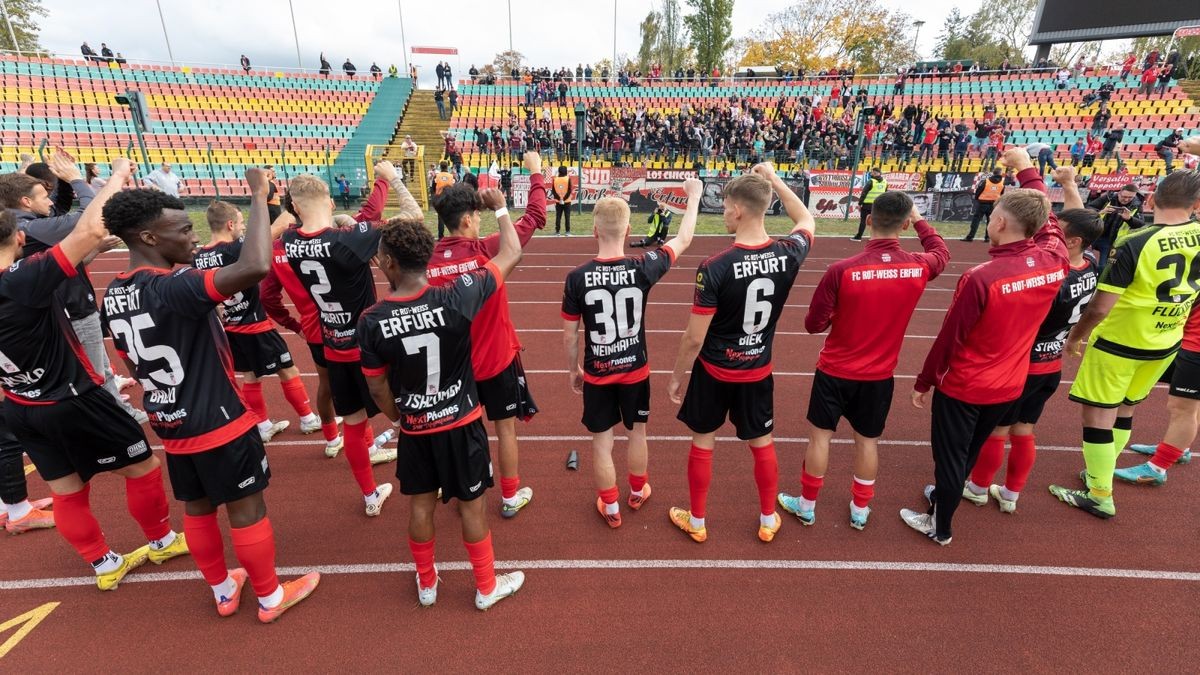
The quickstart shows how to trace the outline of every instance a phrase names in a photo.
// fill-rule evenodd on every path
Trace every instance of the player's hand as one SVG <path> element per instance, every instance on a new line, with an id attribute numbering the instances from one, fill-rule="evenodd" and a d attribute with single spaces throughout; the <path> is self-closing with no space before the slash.
<path id="1" fill-rule="evenodd" d="M 267 172 L 262 168 L 252 167 L 245 170 L 245 179 L 252 196 L 265 197 L 269 191 L 269 178 Z"/>
<path id="2" fill-rule="evenodd" d="M 1179 151 L 1186 154 L 1200 155 L 1200 135 L 1187 138 L 1181 141 L 1178 146 Z"/>
<path id="3" fill-rule="evenodd" d="M 1078 358 L 1082 357 L 1085 344 L 1084 340 L 1080 337 L 1072 335 L 1065 341 L 1064 350 L 1068 355 Z"/>
<path id="4" fill-rule="evenodd" d="M 584 375 L 582 371 L 579 367 L 575 367 L 569 375 L 570 385 L 573 392 L 577 394 L 583 394 Z"/>
<path id="5" fill-rule="evenodd" d="M 1032 160 L 1024 147 L 1012 147 L 1005 151 L 999 161 L 1001 165 L 1019 172 L 1027 168 L 1033 167 Z"/>
<path id="6" fill-rule="evenodd" d="M 1057 168 L 1052 171 L 1052 178 L 1061 186 L 1076 185 L 1077 170 L 1075 166 L 1064 165 Z"/>
<path id="7" fill-rule="evenodd" d="M 488 210 L 495 211 L 505 207 L 505 198 L 503 194 L 499 189 L 493 188 L 488 188 L 478 192 L 478 194 L 483 204 Z"/>
<path id="8" fill-rule="evenodd" d="M 542 160 L 539 153 L 533 151 L 529 151 L 524 154 L 524 162 L 522 166 L 532 174 L 542 173 Z"/>
<path id="9" fill-rule="evenodd" d="M 682 380 L 683 379 L 676 375 L 672 375 L 671 379 L 668 386 L 668 394 L 671 401 L 676 404 L 682 404 L 685 388 Z"/>
<path id="10" fill-rule="evenodd" d="M 341 228 L 352 227 L 357 224 L 353 217 L 347 214 L 338 214 L 333 217 L 334 226 Z"/>
<path id="11" fill-rule="evenodd" d="M 918 221 L 924 220 L 924 216 L 920 212 L 915 202 L 910 212 L 908 220 L 910 225 L 915 225 Z"/>
<path id="12" fill-rule="evenodd" d="M 696 177 L 686 178 L 683 184 L 683 189 L 689 200 L 698 199 L 702 196 L 704 187 L 703 182 Z"/>
<path id="13" fill-rule="evenodd" d="M 136 172 L 136 165 L 131 162 L 128 158 L 122 157 L 117 157 L 112 161 L 111 170 L 112 177 L 121 180 L 125 179 L 132 175 Z"/>
<path id="14" fill-rule="evenodd" d="M 103 253 L 113 249 L 122 243 L 122 241 L 119 237 L 112 235 L 107 235 L 101 240 L 96 249 L 98 253 Z"/>
<path id="15" fill-rule="evenodd" d="M 73 158 L 63 150 L 59 149 L 51 157 L 48 165 L 54 175 L 61 180 L 69 182 L 82 179 L 82 176 Z"/>
<path id="16" fill-rule="evenodd" d="M 762 162 L 752 167 L 751 172 L 752 174 L 757 175 L 771 182 L 776 176 L 774 166 L 769 162 Z"/>
<path id="17" fill-rule="evenodd" d="M 914 389 L 911 398 L 913 407 L 920 409 L 924 409 L 928 406 L 930 395 L 930 391 L 920 392 Z"/>
<path id="18" fill-rule="evenodd" d="M 376 176 L 384 179 L 389 183 L 393 181 L 400 175 L 398 170 L 390 161 L 382 160 L 374 165 L 374 171 Z"/>

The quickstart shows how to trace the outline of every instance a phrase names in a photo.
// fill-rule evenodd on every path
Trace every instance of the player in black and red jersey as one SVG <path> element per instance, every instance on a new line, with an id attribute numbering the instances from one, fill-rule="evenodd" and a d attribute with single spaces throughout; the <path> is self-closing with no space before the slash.
<path id="1" fill-rule="evenodd" d="M 24 446 L 53 495 L 53 519 L 60 534 L 94 568 L 100 590 L 114 590 L 128 572 L 148 560 L 158 563 L 189 552 L 184 538 L 171 530 L 159 461 L 153 455 L 139 424 L 124 412 L 109 393 L 100 388 L 103 379 L 93 370 L 55 292 L 64 282 L 78 274 L 78 266 L 106 234 L 100 211 L 118 191 L 134 170 L 126 159 L 114 160 L 111 181 L 96 196 L 64 239 L 46 250 L 18 260 L 26 243 L 11 212 L 0 212 L 0 324 L 0 383 L 8 400 L 3 409 L 9 427 Z M 111 471 L 125 478 L 127 507 L 151 543 L 122 557 L 111 550 L 89 504 L 90 479 L 98 473 Z"/>
<path id="2" fill-rule="evenodd" d="M 156 190 L 128 190 L 114 197 L 103 209 L 105 224 L 130 248 L 129 270 L 120 274 L 108 285 L 103 300 L 103 319 L 118 351 L 143 385 L 151 426 L 164 443 L 174 496 L 185 503 L 185 532 L 198 567 L 211 588 L 221 617 L 236 613 L 243 584 L 248 577 L 259 602 L 259 621 L 271 622 L 315 590 L 320 574 L 311 573 L 280 585 L 275 571 L 275 541 L 263 496 L 270 474 L 256 416 L 243 402 L 236 383 L 230 351 L 216 308 L 229 298 L 256 285 L 267 273 L 270 262 L 270 232 L 267 217 L 268 174 L 261 169 L 248 169 L 245 176 L 251 193 L 250 224 L 237 262 L 207 271 L 175 266 L 191 264 L 199 241 L 181 201 Z M 225 504 L 235 553 L 244 568 L 228 571 L 216 508 Z"/>
<path id="3" fill-rule="evenodd" d="M 778 479 L 778 466 L 771 433 L 774 424 L 771 364 L 774 331 L 796 276 L 812 245 L 814 221 L 804 204 L 775 173 L 772 164 L 756 164 L 751 173 L 732 180 L 723 190 L 724 220 L 727 231 L 735 235 L 733 246 L 703 262 L 698 269 L 693 307 L 668 389 L 672 401 L 683 404 L 677 416 L 694 432 L 688 460 L 690 510 L 671 508 L 670 520 L 699 543 L 707 538 L 704 517 L 717 430 L 730 418 L 740 439 L 748 442 L 754 458 L 754 473 L 760 498 L 759 539 L 771 542 L 782 524 L 775 508 Z M 776 240 L 766 234 L 764 218 L 774 190 L 795 227 L 787 237 Z M 684 377 L 691 366 L 691 376 L 684 395 Z"/>
<path id="4" fill-rule="evenodd" d="M 1095 211 L 1086 209 L 1077 191 L 1070 189 L 1064 191 L 1064 209 L 1057 216 L 1064 235 L 1070 266 L 1065 279 L 1037 333 L 1030 355 L 1029 371 L 1020 397 L 1009 409 L 984 443 L 962 494 L 964 498 L 978 506 L 986 505 L 990 494 L 1004 514 L 1016 512 L 1018 496 L 1026 483 L 1036 458 L 1034 430 L 1046 403 L 1056 391 L 1061 380 L 1063 350 L 1070 330 L 1080 319 L 1084 310 L 1096 291 L 1100 270 L 1097 257 L 1088 247 L 1103 234 L 1103 222 Z M 1076 168 L 1064 165 L 1052 173 L 1059 185 L 1075 186 Z M 1004 484 L 996 485 L 991 483 L 1004 460 L 1005 442 L 1011 443 Z"/>
<path id="5" fill-rule="evenodd" d="M 360 368 L 360 357 L 356 329 L 359 316 L 376 301 L 375 283 L 369 262 L 378 250 L 379 231 L 373 223 L 364 221 L 349 227 L 335 227 L 333 223 L 333 204 L 326 181 L 311 175 L 300 175 L 289 183 L 290 204 L 302 226 L 283 232 L 282 239 L 288 262 L 305 287 L 316 306 L 321 324 L 324 352 L 335 411 L 344 418 L 345 453 L 364 499 L 366 515 L 377 516 L 393 488 L 389 482 L 375 484 L 369 452 L 373 437 L 368 419 L 378 413 Z M 420 212 L 406 189 L 400 189 L 399 194 L 404 212 Z M 390 163 L 382 162 L 376 166 L 376 172 L 396 172 Z"/>
<path id="6" fill-rule="evenodd" d="M 321 419 L 312 411 L 308 395 L 286 343 L 270 323 L 260 302 L 258 284 L 228 298 L 223 304 L 222 320 L 229 343 L 235 369 L 243 378 L 242 397 L 258 418 L 257 427 L 265 444 L 290 424 L 287 420 L 272 422 L 268 413 L 260 378 L 278 374 L 285 398 L 300 418 L 300 432 L 306 434 L 321 430 Z M 246 228 L 241 211 L 228 202 L 214 201 L 207 208 L 206 217 L 211 233 L 210 243 L 196 251 L 193 266 L 199 270 L 217 269 L 234 263 L 240 258 Z"/>
<path id="7" fill-rule="evenodd" d="M 807 417 L 812 429 L 803 464 L 799 497 L 780 492 L 779 504 L 806 525 L 814 524 L 816 503 L 828 465 L 829 446 L 841 418 L 845 418 L 854 432 L 855 450 L 850 525 L 860 530 L 866 527 L 878 469 L 878 440 L 884 430 L 893 397 L 895 369 L 906 330 L 927 283 L 943 272 L 951 254 L 941 236 L 917 212 L 909 195 L 894 190 L 876 196 L 864 223 L 870 227 L 870 240 L 859 254 L 830 264 L 815 290 L 804 325 L 811 334 L 831 330 L 821 349 L 810 393 Z M 917 230 L 924 253 L 909 252 L 900 247 L 900 233 L 911 225 Z"/>
<path id="8" fill-rule="evenodd" d="M 506 289 L 502 286 L 486 304 L 473 325 L 473 346 L 472 359 L 480 397 L 488 419 L 493 422 L 498 440 L 497 450 L 502 501 L 500 514 L 506 518 L 515 517 L 533 498 L 532 488 L 520 486 L 518 445 L 516 419 L 528 421 L 538 412 L 528 387 L 520 356 L 522 348 L 510 316 Z M 499 251 L 499 235 L 480 236 L 479 204 L 476 190 L 467 183 L 460 183 L 444 190 L 435 203 L 439 216 L 449 227 L 450 235 L 439 239 L 431 260 L 428 275 L 432 285 L 449 285 L 461 274 L 481 267 Z M 514 224 L 522 246 L 527 244 L 536 230 L 546 226 L 546 192 L 544 188 L 540 154 L 531 151 L 524 154 L 524 167 L 530 174 L 529 202 L 523 216 Z"/>
<path id="9" fill-rule="evenodd" d="M 649 292 L 691 243 L 703 188 L 701 181 L 689 178 L 683 185 L 689 201 L 678 235 L 659 250 L 626 258 L 623 247 L 630 230 L 630 211 L 627 202 L 618 198 L 601 198 L 593 210 L 594 231 L 599 245 L 598 256 L 567 274 L 563 297 L 564 341 L 572 390 L 583 395 L 583 424 L 592 434 L 594 473 L 598 493 L 597 510 L 611 528 L 620 527 L 619 495 L 612 455 L 616 425 L 622 422 L 628 431 L 629 507 L 638 511 L 651 494 L 647 479 L 648 451 L 645 431 L 650 409 L 649 367 L 643 318 Z M 584 325 L 585 347 L 582 368 L 579 356 L 579 322 Z"/>
<path id="10" fill-rule="evenodd" d="M 478 193 L 482 205 L 495 211 L 502 235 L 498 252 L 480 268 L 458 276 L 452 284 L 432 286 L 425 273 L 435 245 L 422 217 L 394 217 L 383 230 L 377 261 L 392 287 L 390 295 L 364 313 L 358 324 L 362 366 L 376 404 L 400 431 L 400 458 L 396 467 L 402 493 L 411 496 L 409 542 L 416 566 L 418 598 L 423 607 L 436 603 L 438 578 L 434 560 L 434 512 L 439 492 L 444 503 L 458 498 L 464 539 L 476 580 L 476 607 L 483 611 L 516 592 L 525 580 L 521 571 L 495 576 L 492 540 L 486 517 L 484 491 L 493 485 L 490 456 L 472 366 L 472 323 L 486 302 L 502 285 L 522 256 L 521 246 L 499 190 L 491 189 Z"/>

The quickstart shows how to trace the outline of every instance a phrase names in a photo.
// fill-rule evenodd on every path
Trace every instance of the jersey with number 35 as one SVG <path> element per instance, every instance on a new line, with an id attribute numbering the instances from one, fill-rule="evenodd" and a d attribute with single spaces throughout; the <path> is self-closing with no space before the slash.
<path id="1" fill-rule="evenodd" d="M 713 318 L 699 354 L 700 363 L 717 380 L 729 382 L 756 382 L 771 374 L 772 343 L 776 326 L 800 267 L 811 250 L 811 238 L 807 232 L 799 231 L 783 238 L 771 240 L 761 246 L 751 247 L 737 244 L 705 261 L 698 267 L 692 313 L 711 314 Z"/>
<path id="2" fill-rule="evenodd" d="M 281 237 L 288 262 L 317 306 L 326 358 L 334 362 L 354 363 L 360 359 L 356 332 L 359 318 L 376 300 L 375 284 L 369 261 L 377 252 L 381 233 L 367 221 L 343 228 L 330 227 L 315 233 L 305 233 L 297 228 L 288 229 Z"/>
<path id="3" fill-rule="evenodd" d="M 120 355 L 134 364 L 134 376 L 144 388 L 144 403 L 152 429 L 162 439 L 167 452 L 177 454 L 199 453 L 229 443 L 254 427 L 258 420 L 241 399 L 225 332 L 214 309 L 228 298 L 217 290 L 213 281 L 218 270 L 201 271 L 188 267 L 171 270 L 144 267 L 117 275 L 107 288 L 102 303 L 102 319 Z"/>
<path id="4" fill-rule="evenodd" d="M 484 304 L 502 285 L 497 268 L 490 262 L 483 267 L 461 275 L 448 285 L 426 285 L 418 295 L 407 297 L 387 297 L 364 313 L 358 324 L 362 370 L 367 377 L 386 376 L 400 416 L 401 430 L 407 434 L 427 434 L 462 426 L 479 418 L 481 413 L 472 363 L 471 325 Z"/>
<path id="5" fill-rule="evenodd" d="M 631 384 L 640 382 L 649 376 L 648 356 L 645 342 L 644 311 L 650 290 L 669 270 L 674 260 L 674 253 L 669 247 L 639 256 L 591 260 L 570 272 L 565 282 L 561 313 L 566 321 L 582 321 L 585 335 L 584 380 L 592 384 Z"/>

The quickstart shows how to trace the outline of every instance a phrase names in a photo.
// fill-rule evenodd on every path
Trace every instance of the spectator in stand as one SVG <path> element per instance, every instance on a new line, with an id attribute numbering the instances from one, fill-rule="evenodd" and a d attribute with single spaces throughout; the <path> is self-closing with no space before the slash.
<path id="1" fill-rule="evenodd" d="M 1053 146 L 1043 143 L 1036 143 L 1028 145 L 1026 149 L 1032 157 L 1036 157 L 1039 167 L 1039 171 L 1042 175 L 1046 175 L 1046 167 L 1048 166 L 1053 170 L 1059 168 L 1054 159 L 1054 150 Z"/>
<path id="2" fill-rule="evenodd" d="M 389 79 L 398 78 L 398 69 L 396 65 L 392 63 L 388 70 L 388 75 Z"/>
<path id="3" fill-rule="evenodd" d="M 91 62 L 98 61 L 99 59 L 94 49 L 90 47 L 86 41 L 81 44 L 81 52 L 85 60 Z"/>
<path id="4" fill-rule="evenodd" d="M 1055 75 L 1055 81 L 1056 89 L 1061 90 L 1069 89 L 1071 76 L 1070 71 L 1065 68 L 1060 68 Z"/>
<path id="5" fill-rule="evenodd" d="M 436 90 L 435 88 L 434 97 L 435 103 L 438 109 L 439 119 L 443 120 L 447 119 L 444 100 L 445 96 L 445 91 L 440 84 Z"/>
<path id="6" fill-rule="evenodd" d="M 437 79 L 437 88 L 443 88 L 445 81 L 445 69 L 443 63 L 439 62 L 435 67 L 435 71 Z"/>
<path id="7" fill-rule="evenodd" d="M 1144 96 L 1149 96 L 1153 94 L 1156 81 L 1158 77 L 1158 67 L 1152 65 L 1143 70 L 1140 81 L 1139 93 Z"/>
<path id="8" fill-rule="evenodd" d="M 479 72 L 473 63 L 469 69 L 468 74 L 473 84 L 478 80 Z"/>
<path id="9" fill-rule="evenodd" d="M 979 225 L 982 221 L 990 222 L 990 218 L 996 203 L 1004 193 L 1006 180 L 1000 167 L 995 167 L 989 177 L 979 182 L 974 192 L 975 206 L 969 231 L 962 241 L 969 242 L 973 241 Z M 984 242 L 988 242 L 988 235 L 985 225 Z"/>
<path id="10" fill-rule="evenodd" d="M 1167 176 L 1174 171 L 1174 155 L 1180 143 L 1183 139 L 1184 129 L 1179 128 L 1158 142 L 1155 146 L 1155 151 L 1164 161 Z"/>
<path id="11" fill-rule="evenodd" d="M 971 144 L 971 148 L 977 151 L 979 157 L 982 159 L 986 151 L 984 150 L 993 127 L 985 121 L 977 120 L 974 124 L 974 135 Z"/>
<path id="12" fill-rule="evenodd" d="M 165 162 L 160 165 L 160 168 L 150 173 L 143 178 L 143 184 L 147 187 L 157 189 L 172 197 L 179 198 L 182 186 L 182 180 L 177 173 L 172 172 L 170 164 Z"/>
<path id="13" fill-rule="evenodd" d="M 1140 211 L 1143 205 L 1143 200 L 1136 185 L 1128 183 L 1118 191 L 1111 191 L 1104 193 L 1087 203 L 1087 207 L 1097 211 L 1103 223 L 1103 232 L 1091 246 L 1097 252 L 1098 265 L 1102 268 L 1108 263 L 1115 242 L 1129 230 L 1143 227 L 1145 222 Z"/>
<path id="14" fill-rule="evenodd" d="M 1097 102 L 1107 103 L 1115 90 L 1115 85 L 1111 82 L 1104 82 L 1099 86 L 1095 92 L 1087 95 L 1081 100 L 1080 107 L 1085 108 Z"/>
<path id="15" fill-rule="evenodd" d="M 354 78 L 356 73 L 356 68 L 349 58 L 347 58 L 342 67 L 343 71 L 348 78 Z"/>
<path id="16" fill-rule="evenodd" d="M 96 163 L 84 163 L 84 181 L 92 188 L 93 192 L 99 192 L 108 181 L 100 177 Z"/>
<path id="17" fill-rule="evenodd" d="M 1143 63 L 1143 68 L 1146 69 L 1154 67 L 1158 65 L 1160 55 L 1158 49 L 1152 49 L 1147 55 Z"/>
<path id="18" fill-rule="evenodd" d="M 381 79 L 382 71 L 380 67 L 373 61 L 368 71 L 371 73 L 372 79 L 377 80 Z"/>
<path id="19" fill-rule="evenodd" d="M 273 165 L 267 165 L 263 167 L 266 173 L 266 177 L 268 182 L 268 190 L 266 199 L 269 222 L 274 223 L 277 218 L 282 214 L 281 193 L 278 187 L 276 174 Z"/>
<path id="20" fill-rule="evenodd" d="M 444 62 L 444 77 L 447 89 L 454 86 L 452 68 L 448 62 Z"/>
<path id="21" fill-rule="evenodd" d="M 1084 139 L 1080 138 L 1069 148 L 1069 153 L 1071 157 L 1071 166 L 1077 166 L 1082 163 L 1085 153 L 1086 147 Z"/>
<path id="22" fill-rule="evenodd" d="M 1096 114 L 1094 115 L 1091 127 L 1092 134 L 1101 134 L 1106 128 L 1112 115 L 1106 102 L 1102 102 Z"/>
<path id="23" fill-rule="evenodd" d="M 1168 62 L 1163 64 L 1160 68 L 1157 82 L 1156 93 L 1160 95 L 1165 95 L 1167 90 L 1170 86 L 1170 83 L 1174 76 L 1174 65 Z"/>
<path id="24" fill-rule="evenodd" d="M 119 66 L 124 66 L 127 62 L 127 61 L 120 52 L 116 53 L 115 63 Z"/>
<path id="25" fill-rule="evenodd" d="M 411 135 L 406 135 L 401 145 L 401 149 L 403 160 L 403 175 L 406 180 L 411 180 L 415 173 L 416 161 L 419 151 L 418 147 Z"/>
<path id="26" fill-rule="evenodd" d="M 458 98 L 457 90 L 454 88 L 450 88 L 447 96 L 449 104 L 449 113 L 451 117 L 458 108 L 457 102 Z"/>
<path id="27" fill-rule="evenodd" d="M 1100 138 L 1089 133 L 1086 138 L 1084 154 L 1081 166 L 1089 168 L 1094 166 L 1094 162 L 1097 155 L 1101 152 L 1102 144 Z"/>
<path id="28" fill-rule="evenodd" d="M 1116 123 L 1112 129 L 1104 133 L 1102 151 L 1100 157 L 1102 159 L 1107 159 L 1111 158 L 1117 160 L 1117 168 L 1118 172 L 1125 172 L 1125 165 L 1120 155 L 1120 150 L 1125 131 L 1122 123 Z"/>
<path id="29" fill-rule="evenodd" d="M 249 73 L 251 69 L 251 63 L 249 58 L 243 53 L 240 57 L 240 62 L 241 66 L 245 73 Z"/>
<path id="30" fill-rule="evenodd" d="M 101 43 L 101 56 L 104 61 L 110 63 L 114 62 L 114 53 L 105 43 Z"/>
<path id="31" fill-rule="evenodd" d="M 951 172 L 957 172 L 961 170 L 963 162 L 968 152 L 971 137 L 964 127 L 956 132 L 954 138 L 954 149 L 950 167 Z"/>
<path id="32" fill-rule="evenodd" d="M 319 71 L 321 75 L 328 77 L 330 74 L 332 69 L 331 65 L 328 61 L 322 51 L 319 57 L 320 67 Z"/>
<path id="33" fill-rule="evenodd" d="M 1136 55 L 1130 52 L 1125 59 L 1122 65 L 1119 77 L 1123 83 L 1131 73 L 1134 65 L 1136 62 Z"/>
<path id="34" fill-rule="evenodd" d="M 418 68 L 416 64 L 410 64 L 409 71 L 409 78 L 413 80 L 414 84 L 418 78 Z"/>
<path id="35" fill-rule="evenodd" d="M 338 189 L 338 193 L 342 203 L 343 210 L 349 210 L 351 207 L 351 186 L 344 173 L 339 175 L 336 181 Z"/>

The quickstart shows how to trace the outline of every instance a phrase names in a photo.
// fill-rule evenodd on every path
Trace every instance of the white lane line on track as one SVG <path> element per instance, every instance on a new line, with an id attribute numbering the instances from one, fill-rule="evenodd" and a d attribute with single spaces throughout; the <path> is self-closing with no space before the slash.
<path id="1" fill-rule="evenodd" d="M 1002 564 L 942 563 L 899 561 L 833 560 L 775 560 L 735 559 L 731 560 L 671 559 L 609 560 L 603 559 L 531 560 L 495 561 L 497 569 L 545 570 L 790 570 L 939 573 L 944 574 L 1000 574 L 1032 576 L 1132 579 L 1136 580 L 1200 582 L 1200 573 L 1186 571 Z M 377 563 L 373 564 L 355 564 L 279 567 L 277 571 L 279 575 L 290 576 L 316 571 L 324 575 L 378 574 L 414 573 L 415 565 L 408 563 Z M 0 581 L 0 590 L 33 590 L 95 585 L 95 577 L 81 576 Z M 199 571 L 132 573 L 123 580 L 122 584 L 202 580 Z M 465 561 L 438 561 L 440 571 L 469 571 L 472 565 Z"/>

